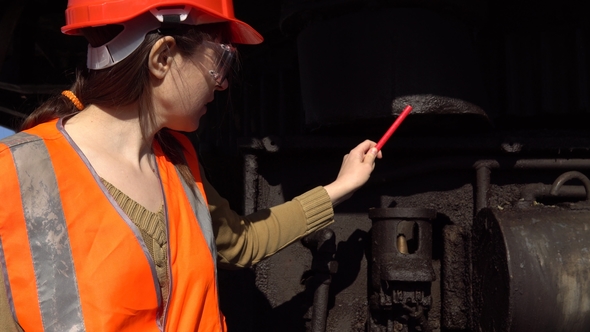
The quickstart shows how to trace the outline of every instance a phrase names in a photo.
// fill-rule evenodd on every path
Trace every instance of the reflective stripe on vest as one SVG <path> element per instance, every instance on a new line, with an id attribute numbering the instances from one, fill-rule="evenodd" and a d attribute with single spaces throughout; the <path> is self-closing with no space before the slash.
<path id="1" fill-rule="evenodd" d="M 11 149 L 14 160 L 20 185 L 23 208 L 25 215 L 29 246 L 33 255 L 33 261 L 40 308 L 44 331 L 81 331 L 85 330 L 73 261 L 65 219 L 60 199 L 59 191 L 52 164 L 48 151 L 42 139 L 36 136 L 21 132 L 7 139 L 1 141 Z M 36 165 L 37 172 L 28 172 L 23 163 L 32 163 Z"/>
<path id="2" fill-rule="evenodd" d="M 8 147 L 11 153 L 16 171 L 23 208 L 23 227 L 28 235 L 18 237 L 29 243 L 35 279 L 35 283 L 31 283 L 31 290 L 36 292 L 40 317 L 45 331 L 82 331 L 92 326 L 92 319 L 88 316 L 85 323 L 82 310 L 89 303 L 83 295 L 87 293 L 89 279 L 77 279 L 74 258 L 80 253 L 75 245 L 77 236 L 72 233 L 70 238 L 68 231 L 68 201 L 60 201 L 60 186 L 62 178 L 57 176 L 64 171 L 64 158 L 72 158 L 67 154 L 54 156 L 55 160 L 51 160 L 52 153 L 60 152 L 67 146 L 54 144 L 56 135 L 55 126 L 78 153 L 93 173 L 91 166 L 65 132 L 60 123 L 53 123 L 30 133 L 20 133 L 0 141 Z M 207 246 L 211 254 L 212 264 L 216 266 L 216 250 L 210 215 L 202 192 L 196 185 L 185 183 L 180 175 L 176 187 L 168 187 L 168 193 L 177 193 L 181 183 L 187 197 L 182 210 L 194 216 L 205 240 L 201 248 Z M 12 302 L 12 296 L 18 292 L 22 286 L 12 289 L 6 273 L 11 271 L 6 266 L 6 262 L 2 262 L 4 277 L 7 288 L 7 295 L 15 317 L 18 309 L 21 316 L 29 305 L 17 305 L 19 298 L 21 303 L 23 298 L 19 296 Z M 206 300 L 196 300 L 200 303 L 209 303 L 208 309 L 215 307 L 215 318 L 219 323 L 219 315 L 216 291 L 203 293 Z M 3 253 L 13 247 L 0 239 L 0 260 L 4 260 Z M 183 300 L 180 296 L 175 317 L 185 317 L 190 321 L 189 317 L 182 314 Z M 196 251 L 184 250 L 183 264 L 193 262 L 186 254 Z M 168 163 L 171 174 L 178 175 L 178 170 Z M 54 172 L 53 163 L 59 166 L 58 160 L 62 161 L 57 173 Z M 137 232 L 136 237 L 144 249 L 143 240 Z M 42 137 L 46 138 L 47 132 L 52 137 L 46 144 Z M 153 272 L 155 286 L 159 293 L 157 278 Z M 149 256 L 149 264 L 153 271 L 153 261 Z M 19 270 L 19 263 L 10 266 Z M 211 278 L 217 276 L 215 270 L 211 274 Z M 119 211 L 116 201 L 112 206 Z M 184 288 L 192 284 L 184 282 Z M 161 331 L 165 328 L 158 324 Z M 196 190 L 190 190 L 191 185 Z M 169 277 L 172 283 L 172 273 Z"/>
<path id="3" fill-rule="evenodd" d="M 215 271 L 217 271 L 217 253 L 215 240 L 212 225 L 211 216 L 208 208 L 200 191 L 195 185 L 192 190 L 178 171 L 177 168 L 177 173 L 182 183 L 183 188 L 187 195 L 190 204 L 194 213 L 196 214 L 199 225 L 202 231 L 212 256 L 213 261 L 215 265 Z"/>

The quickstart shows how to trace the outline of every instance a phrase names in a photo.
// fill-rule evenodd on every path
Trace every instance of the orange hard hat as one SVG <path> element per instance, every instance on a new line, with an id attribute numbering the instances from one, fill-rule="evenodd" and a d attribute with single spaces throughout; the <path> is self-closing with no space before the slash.
<path id="1" fill-rule="evenodd" d="M 66 25 L 61 29 L 64 34 L 79 35 L 81 28 L 124 23 L 150 11 L 165 12 L 167 8 L 190 8 L 193 25 L 220 22 L 229 22 L 231 42 L 239 44 L 257 44 L 262 42 L 263 38 L 257 31 L 247 24 L 235 18 L 232 0 L 69 0 L 66 12 Z"/>

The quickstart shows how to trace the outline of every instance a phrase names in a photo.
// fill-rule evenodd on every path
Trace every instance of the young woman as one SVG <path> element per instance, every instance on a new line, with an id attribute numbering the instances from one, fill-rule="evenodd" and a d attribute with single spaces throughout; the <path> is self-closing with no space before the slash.
<path id="1" fill-rule="evenodd" d="M 70 0 L 66 13 L 67 23 L 62 29 L 64 33 L 84 36 L 89 42 L 87 70 L 80 72 L 71 89 L 51 99 L 34 112 L 23 124 L 23 131 L 0 141 L 0 169 L 3 178 L 0 195 L 4 199 L 0 212 L 0 279 L 6 287 L 0 287 L 0 330 L 16 331 L 225 331 L 225 323 L 218 306 L 216 278 L 217 265 L 248 266 L 259 261 L 298 239 L 333 222 L 333 206 L 347 198 L 367 181 L 380 154 L 372 141 L 364 141 L 345 156 L 337 179 L 328 185 L 315 188 L 279 206 L 247 216 L 238 216 L 210 185 L 201 172 L 194 148 L 181 132 L 195 131 L 216 91 L 228 88 L 227 76 L 236 53 L 232 43 L 260 43 L 263 39 L 253 28 L 234 18 L 231 0 Z"/>

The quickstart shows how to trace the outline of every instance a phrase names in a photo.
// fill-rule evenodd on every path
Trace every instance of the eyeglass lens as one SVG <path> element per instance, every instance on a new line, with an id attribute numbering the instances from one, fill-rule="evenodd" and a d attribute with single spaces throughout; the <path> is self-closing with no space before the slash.
<path id="1" fill-rule="evenodd" d="M 217 60 L 215 66 L 215 70 L 208 71 L 215 80 L 217 85 L 222 85 L 227 78 L 232 69 L 233 63 L 235 59 L 235 49 L 231 45 L 225 44 L 216 44 Z"/>

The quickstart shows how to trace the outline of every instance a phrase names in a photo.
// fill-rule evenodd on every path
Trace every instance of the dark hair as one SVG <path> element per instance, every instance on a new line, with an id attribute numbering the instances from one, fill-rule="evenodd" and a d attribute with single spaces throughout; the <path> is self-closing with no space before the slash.
<path id="1" fill-rule="evenodd" d="M 151 97 L 149 88 L 150 76 L 147 60 L 150 51 L 156 41 L 165 36 L 171 36 L 175 38 L 179 52 L 184 56 L 190 56 L 204 40 L 228 41 L 228 28 L 226 23 L 215 23 L 197 26 L 179 25 L 149 32 L 139 47 L 123 60 L 111 67 L 99 70 L 92 70 L 84 69 L 76 71 L 76 79 L 70 89 L 84 105 L 93 104 L 99 106 L 110 107 L 123 106 L 138 102 L 139 106 L 139 117 L 142 134 L 153 124 L 154 120 L 153 108 L 150 102 Z M 21 125 L 21 131 L 45 122 L 80 112 L 69 99 L 60 94 L 49 99 L 28 116 Z M 155 138 L 171 161 L 177 165 L 186 165 L 180 144 L 176 141 L 166 128 L 158 132 Z M 93 47 L 105 44 L 123 30 L 119 24 L 106 26 L 82 29 L 83 34 Z M 185 179 L 193 179 L 188 167 L 180 167 L 180 171 Z"/>

